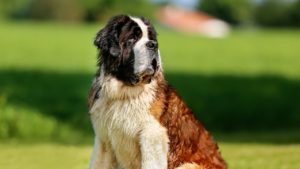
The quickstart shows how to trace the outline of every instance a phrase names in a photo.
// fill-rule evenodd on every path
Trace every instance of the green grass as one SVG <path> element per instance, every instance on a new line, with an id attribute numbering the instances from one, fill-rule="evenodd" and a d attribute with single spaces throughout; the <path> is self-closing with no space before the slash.
<path id="1" fill-rule="evenodd" d="M 231 168 L 236 169 L 258 168 L 275 169 L 285 169 L 300 168 L 300 146 L 300 56 L 300 30 L 236 30 L 226 39 L 209 39 L 169 31 L 163 28 L 158 28 L 160 49 L 163 59 L 165 72 L 170 83 L 175 86 L 199 118 L 221 143 L 220 147 Z M 100 26 L 92 25 L 65 25 L 61 24 L 25 22 L 26 23 L 0 23 L 0 168 L 12 169 L 17 168 L 45 168 L 85 168 L 88 164 L 93 134 L 87 113 L 87 95 L 96 67 L 96 50 L 92 44 L 93 39 Z"/>
<path id="2" fill-rule="evenodd" d="M 1 144 L 0 147 L 1 150 L 0 155 L 0 167 L 10 169 L 21 169 L 19 168 L 28 169 L 42 169 L 40 168 L 47 169 L 67 169 L 65 168 L 79 169 L 88 168 L 89 158 L 91 151 L 91 147 L 83 146 L 68 146 L 56 144 L 42 144 L 30 145 L 8 144 Z"/>
<path id="3" fill-rule="evenodd" d="M 19 168 L 28 169 L 64 169 L 68 168 L 77 169 L 88 168 L 90 156 L 93 148 L 89 146 L 72 146 L 56 144 L 42 144 L 30 145 L 8 144 L 0 144 L 0 167 L 8 169 L 21 169 Z M 300 145 L 280 145 L 248 144 L 240 144 L 242 143 L 235 144 L 225 143 L 220 145 L 222 149 L 222 153 L 229 165 L 230 169 L 261 169 L 259 168 L 268 169 L 298 169 L 300 165 L 299 159 Z"/>

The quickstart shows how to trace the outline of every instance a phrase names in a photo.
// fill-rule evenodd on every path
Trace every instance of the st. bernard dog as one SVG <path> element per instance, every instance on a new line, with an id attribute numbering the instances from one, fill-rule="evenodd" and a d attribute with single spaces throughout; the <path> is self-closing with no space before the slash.
<path id="1" fill-rule="evenodd" d="M 91 119 L 95 133 L 95 143 L 90 165 L 90 169 L 226 169 L 227 167 L 225 162 L 221 156 L 217 145 L 201 123 L 197 121 L 191 110 L 177 93 L 166 81 L 163 74 L 162 66 L 158 44 L 156 31 L 149 21 L 144 18 L 133 17 L 124 15 L 120 15 L 112 18 L 104 28 L 97 33 L 94 43 L 99 50 L 99 68 L 94 79 L 89 96 L 89 110 Z"/>

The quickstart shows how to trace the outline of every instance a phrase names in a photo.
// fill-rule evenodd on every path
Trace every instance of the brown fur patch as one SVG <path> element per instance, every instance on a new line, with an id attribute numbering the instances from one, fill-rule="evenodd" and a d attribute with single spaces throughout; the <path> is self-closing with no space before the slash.
<path id="1" fill-rule="evenodd" d="M 164 102 L 163 100 L 165 99 L 159 99 L 155 101 L 152 105 L 150 109 L 150 111 L 155 118 L 159 120 L 161 115 L 163 111 Z"/>
<path id="2" fill-rule="evenodd" d="M 165 85 L 163 76 L 161 72 L 160 71 L 156 77 L 158 85 L 158 87 L 156 93 L 156 99 L 152 105 L 151 106 L 150 111 L 154 117 L 158 120 L 160 120 L 160 118 L 165 109 L 166 101 L 165 89 L 166 89 Z"/>
<path id="3" fill-rule="evenodd" d="M 157 77 L 158 81 L 158 86 L 156 100 L 151 107 L 151 111 L 154 116 L 159 119 L 160 123 L 167 128 L 170 142 L 169 144 L 168 169 L 173 169 L 188 163 L 193 163 L 193 166 L 200 166 L 197 168 L 192 169 L 201 169 L 201 167 L 204 169 L 226 169 L 227 166 L 220 153 L 217 145 L 214 141 L 210 134 L 206 131 L 203 125 L 198 121 L 196 119 L 191 111 L 186 104 L 173 88 L 168 85 L 164 79 L 162 73 Z"/>

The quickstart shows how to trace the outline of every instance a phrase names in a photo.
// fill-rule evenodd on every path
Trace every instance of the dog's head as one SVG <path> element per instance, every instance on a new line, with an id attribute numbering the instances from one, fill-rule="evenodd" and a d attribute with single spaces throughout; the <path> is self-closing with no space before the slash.
<path id="1" fill-rule="evenodd" d="M 100 65 L 105 72 L 105 75 L 110 75 L 115 77 L 127 85 L 135 85 L 143 83 L 150 83 L 152 79 L 161 68 L 160 54 L 158 48 L 157 35 L 154 28 L 147 19 L 143 18 L 132 17 L 124 15 L 120 15 L 112 18 L 104 28 L 97 33 L 94 43 L 100 51 L 99 60 Z"/>

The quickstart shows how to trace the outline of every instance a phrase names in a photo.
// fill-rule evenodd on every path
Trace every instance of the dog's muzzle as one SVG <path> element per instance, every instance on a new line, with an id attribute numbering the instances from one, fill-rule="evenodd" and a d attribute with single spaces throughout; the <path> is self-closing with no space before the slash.
<path id="1" fill-rule="evenodd" d="M 135 74 L 135 78 L 131 78 L 130 83 L 132 84 L 130 85 L 135 85 L 143 83 L 145 84 L 149 84 L 152 80 L 152 79 L 157 71 L 158 69 L 157 58 L 155 58 L 157 57 L 153 58 L 151 63 L 143 72 L 136 75 Z"/>

